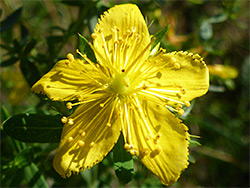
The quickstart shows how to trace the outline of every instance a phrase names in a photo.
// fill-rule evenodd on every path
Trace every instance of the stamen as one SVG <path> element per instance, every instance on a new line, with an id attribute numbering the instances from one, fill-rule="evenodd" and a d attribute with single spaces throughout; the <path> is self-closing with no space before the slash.
<path id="1" fill-rule="evenodd" d="M 145 52 L 146 51 L 150 48 L 151 44 L 156 40 L 155 36 L 149 43 L 140 53 L 130 64 L 128 67 L 127 69 L 126 67 L 127 71 L 126 69 L 127 72 L 130 71 L 131 68 L 136 68 L 136 64 L 138 63 L 138 60 Z"/>
<path id="2" fill-rule="evenodd" d="M 142 152 L 143 155 L 148 155 L 149 154 L 149 150 L 147 149 L 143 149 Z"/>
<path id="3" fill-rule="evenodd" d="M 74 61 L 74 56 L 70 53 L 67 54 L 67 57 L 71 63 L 72 62 Z"/>
<path id="4" fill-rule="evenodd" d="M 113 115 L 114 110 L 116 107 L 118 100 L 118 98 L 116 97 L 111 110 L 108 120 L 108 121 L 107 125 L 106 123 L 107 127 L 111 127 L 111 123 L 110 122 Z"/>
<path id="5" fill-rule="evenodd" d="M 180 91 L 176 90 L 169 90 L 154 88 L 147 88 L 147 90 L 157 91 L 167 93 L 167 92 L 174 93 L 180 93 Z"/>
<path id="6" fill-rule="evenodd" d="M 138 97 L 136 97 L 134 98 L 136 102 L 136 106 L 138 107 L 141 117 L 143 120 L 149 133 L 152 138 L 153 136 L 153 135 L 147 121 L 145 116 L 143 112 L 140 104 L 137 98 Z M 136 96 L 136 94 L 134 95 Z"/>
<path id="7" fill-rule="evenodd" d="M 158 155 L 162 150 L 163 149 L 159 146 L 157 146 L 156 151 Z"/>
<path id="8" fill-rule="evenodd" d="M 94 40 L 95 39 L 97 38 L 97 34 L 96 33 L 92 33 L 91 36 Z"/>
<path id="9" fill-rule="evenodd" d="M 86 132 L 82 130 L 79 130 L 79 135 L 83 137 L 84 135 L 85 137 Z"/>
<path id="10" fill-rule="evenodd" d="M 131 135 L 130 128 L 131 130 L 130 125 L 128 112 L 127 105 L 126 102 L 124 106 L 125 106 L 125 111 L 127 123 L 128 129 L 128 140 L 131 145 L 132 138 L 131 140 Z"/>
<path id="11" fill-rule="evenodd" d="M 182 109 L 178 109 L 177 111 L 179 116 L 182 116 L 183 115 L 185 111 Z"/>
<path id="12" fill-rule="evenodd" d="M 132 156 L 136 155 L 137 151 L 133 149 L 129 151 Z"/>
<path id="13" fill-rule="evenodd" d="M 73 119 L 71 118 L 69 118 L 68 121 L 68 125 L 73 125 L 74 123 Z"/>
<path id="14" fill-rule="evenodd" d="M 66 105 L 67 109 L 70 109 L 68 110 L 72 109 L 73 104 L 70 102 L 69 101 Z"/>
<path id="15" fill-rule="evenodd" d="M 128 150 L 131 149 L 131 146 L 127 143 L 124 144 L 124 149 Z"/>
<path id="16" fill-rule="evenodd" d="M 85 144 L 85 142 L 81 140 L 80 139 L 77 143 L 79 147 L 83 147 Z"/>
<path id="17" fill-rule="evenodd" d="M 64 124 L 67 123 L 68 119 L 68 118 L 64 116 L 64 117 L 61 118 L 61 122 Z"/>
<path id="18" fill-rule="evenodd" d="M 100 103 L 100 107 L 103 108 L 112 98 L 113 97 L 109 97 L 104 103 Z"/>
<path id="19" fill-rule="evenodd" d="M 190 105 L 191 105 L 189 101 L 184 101 L 184 103 L 186 107 L 190 107 Z"/>
<path id="20" fill-rule="evenodd" d="M 89 146 L 91 148 L 93 148 L 95 144 L 94 142 L 91 142 Z"/>
<path id="21" fill-rule="evenodd" d="M 93 68 L 93 69 L 97 70 L 101 78 L 103 78 L 107 83 L 108 79 L 106 75 L 102 70 L 99 65 L 94 63 L 88 58 L 86 54 L 83 55 L 77 48 L 76 51 L 76 52 L 90 64 Z"/>
<path id="22" fill-rule="evenodd" d="M 72 143 L 74 139 L 72 138 L 74 137 L 68 137 L 67 141 L 68 143 Z"/>
<path id="23" fill-rule="evenodd" d="M 180 69 L 180 67 L 181 67 L 179 63 L 174 63 L 174 68 L 176 69 Z"/>
<path id="24" fill-rule="evenodd" d="M 161 98 L 174 102 L 182 104 L 185 104 L 183 102 L 169 98 L 155 93 L 147 91 L 148 90 L 141 90 L 141 91 L 155 96 Z"/>

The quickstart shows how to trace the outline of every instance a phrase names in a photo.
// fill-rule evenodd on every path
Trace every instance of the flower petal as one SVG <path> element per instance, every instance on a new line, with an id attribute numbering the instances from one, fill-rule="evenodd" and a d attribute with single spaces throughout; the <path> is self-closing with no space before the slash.
<path id="1" fill-rule="evenodd" d="M 188 157 L 189 135 L 187 131 L 188 129 L 183 123 L 170 112 L 168 111 L 166 107 L 155 104 L 153 102 L 145 100 L 137 99 L 143 96 L 139 96 L 133 99 L 134 103 L 127 107 L 128 111 L 127 115 L 130 120 L 129 123 L 130 123 L 129 127 L 125 128 L 125 132 L 124 137 L 129 139 L 127 135 L 131 135 L 131 142 L 130 144 L 134 147 L 135 153 L 140 161 L 151 171 L 159 178 L 164 185 L 169 185 L 177 181 L 181 173 L 188 165 Z M 127 125 L 126 120 L 127 117 L 124 117 L 125 121 L 124 124 Z"/>
<path id="2" fill-rule="evenodd" d="M 45 94 L 52 100 L 56 100 L 65 101 L 74 100 L 81 96 L 82 96 L 86 93 L 88 94 L 98 89 L 100 85 L 95 79 L 97 80 L 98 74 L 92 68 L 89 64 L 85 64 L 83 60 L 78 59 L 74 59 L 68 60 L 64 59 L 56 63 L 54 67 L 37 82 L 33 85 L 32 90 L 37 93 Z"/>
<path id="3" fill-rule="evenodd" d="M 204 95 L 208 91 L 209 83 L 209 75 L 208 70 L 202 58 L 198 54 L 194 54 L 180 51 L 181 52 L 177 52 L 167 53 L 154 57 L 152 57 L 148 60 L 153 62 L 150 63 L 155 63 L 152 68 L 151 73 L 155 75 L 148 80 L 151 84 L 147 87 L 156 88 L 151 90 L 159 94 L 167 96 L 172 99 L 180 101 L 189 101 L 197 97 Z"/>
<path id="4" fill-rule="evenodd" d="M 104 59 L 109 59 L 113 64 L 117 61 L 117 66 L 122 66 L 128 62 L 132 62 L 137 56 L 144 56 L 140 58 L 147 59 L 150 52 L 150 46 L 148 46 L 150 42 L 150 37 L 146 23 L 139 9 L 136 5 L 128 4 L 124 4 L 122 5 L 116 5 L 115 7 L 111 8 L 101 16 L 101 18 L 96 26 L 94 35 L 93 33 L 94 42 L 95 54 L 97 58 L 100 62 Z"/>
<path id="5" fill-rule="evenodd" d="M 72 172 L 77 174 L 80 170 L 84 170 L 91 167 L 102 160 L 113 147 L 117 141 L 120 135 L 121 127 L 119 123 L 116 123 L 116 114 L 113 114 L 113 118 L 111 120 L 111 126 L 106 125 L 114 103 L 110 98 L 104 96 L 96 101 L 83 104 L 77 108 L 73 115 L 68 118 L 68 123 L 64 124 L 63 131 L 61 137 L 61 141 L 54 159 L 53 165 L 56 171 L 63 177 L 67 177 L 71 176 Z M 99 106 L 106 101 L 105 100 L 111 101 L 103 107 Z"/>

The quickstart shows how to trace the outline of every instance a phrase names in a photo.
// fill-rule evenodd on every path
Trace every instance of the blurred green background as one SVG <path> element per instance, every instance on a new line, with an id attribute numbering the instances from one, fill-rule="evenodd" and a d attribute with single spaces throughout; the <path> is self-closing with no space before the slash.
<path id="1" fill-rule="evenodd" d="M 174 1 L 154 0 L 141 1 L 137 0 L 131 1 L 100 0 L 82 1 L 56 0 L 52 1 L 12 0 L 2 0 L 1 5 L 1 42 L 1 65 L 1 123 L 13 115 L 27 113 L 51 115 L 62 114 L 62 104 L 54 104 L 37 96 L 30 91 L 30 87 L 60 59 L 65 58 L 67 53 L 71 52 L 76 55 L 75 50 L 79 44 L 78 32 L 91 41 L 90 35 L 93 31 L 99 15 L 116 4 L 127 3 L 137 4 L 145 17 L 152 35 L 170 23 L 169 30 L 161 45 L 168 52 L 176 50 L 185 50 L 202 55 L 209 66 L 211 87 L 206 95 L 192 102 L 192 106 L 187 114 L 183 115 L 183 121 L 189 128 L 191 134 L 202 136 L 191 143 L 190 150 L 190 167 L 184 171 L 179 181 L 169 187 L 249 187 L 249 70 L 250 66 L 249 45 L 249 1 L 241 0 L 224 0 L 218 1 L 196 0 Z M 113 168 L 112 159 L 112 152 L 98 165 L 68 179 L 62 179 L 53 169 L 52 162 L 58 143 L 25 143 L 14 139 L 6 135 L 1 130 L 1 187 L 116 187 L 120 185 Z M 142 166 L 139 162 L 135 160 L 135 171 L 133 179 L 124 187 L 162 187 L 160 181 Z M 223 65 L 219 69 L 215 64 Z"/>

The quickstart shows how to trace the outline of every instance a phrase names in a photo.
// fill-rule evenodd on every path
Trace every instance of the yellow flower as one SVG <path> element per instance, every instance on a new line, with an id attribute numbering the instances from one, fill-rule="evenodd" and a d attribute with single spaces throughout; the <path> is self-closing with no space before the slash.
<path id="1" fill-rule="evenodd" d="M 238 71 L 235 67 L 227 65 L 215 64 L 213 65 L 209 65 L 207 66 L 209 70 L 210 75 L 218 76 L 219 77 L 225 79 L 234 79 L 238 77 Z"/>
<path id="2" fill-rule="evenodd" d="M 136 5 L 127 4 L 115 6 L 103 14 L 92 35 L 93 41 L 92 48 L 99 64 L 94 64 L 86 55 L 82 55 L 85 60 L 75 59 L 72 54 L 68 54 L 66 59 L 60 61 L 32 87 L 34 92 L 46 94 L 51 100 L 68 101 L 78 100 L 78 102 L 66 103 L 69 110 L 72 106 L 79 105 L 71 116 L 62 118 L 64 125 L 60 143 L 53 164 L 57 172 L 63 177 L 68 177 L 72 174 L 91 167 L 102 160 L 113 147 L 122 132 L 125 143 L 124 148 L 132 155 L 136 155 L 139 160 L 160 179 L 163 184 L 168 185 L 176 182 L 181 173 L 188 165 L 188 153 L 189 139 L 188 128 L 171 112 L 175 112 L 181 116 L 184 112 L 183 107 L 191 105 L 189 101 L 196 97 L 203 95 L 207 92 L 209 84 L 208 70 L 203 60 L 199 55 L 186 52 L 178 52 L 166 53 L 164 49 L 160 49 L 156 54 L 150 56 L 151 43 L 156 39 L 151 39 L 144 18 Z"/>

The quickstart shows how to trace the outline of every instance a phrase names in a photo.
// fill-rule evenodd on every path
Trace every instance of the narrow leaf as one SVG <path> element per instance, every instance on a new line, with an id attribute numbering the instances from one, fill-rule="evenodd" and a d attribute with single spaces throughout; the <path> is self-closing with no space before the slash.
<path id="1" fill-rule="evenodd" d="M 24 58 L 21 60 L 20 67 L 25 78 L 31 87 L 39 80 L 41 76 L 40 77 L 40 73 L 39 70 L 37 68 L 32 62 L 25 58 Z"/>
<path id="2" fill-rule="evenodd" d="M 31 39 L 31 40 L 26 46 L 23 53 L 24 55 L 28 55 L 29 52 L 33 49 L 36 44 L 36 40 L 35 39 Z"/>
<path id="3" fill-rule="evenodd" d="M 22 10 L 22 8 L 19 8 L 4 20 L 0 23 L 1 27 L 0 28 L 0 32 L 2 32 L 11 28 L 17 21 L 21 14 Z"/>
<path id="4" fill-rule="evenodd" d="M 40 172 L 36 164 L 32 163 L 31 164 L 31 165 L 26 167 L 24 170 L 25 178 L 28 183 L 28 186 L 26 187 L 39 188 L 48 188 L 48 186 L 44 177 Z"/>
<path id="5" fill-rule="evenodd" d="M 86 38 L 80 34 L 78 34 L 79 36 L 79 49 L 82 54 L 86 54 L 89 59 L 95 63 L 97 62 L 94 52 L 90 46 Z"/>
<path id="6" fill-rule="evenodd" d="M 166 27 L 161 30 L 153 36 L 155 39 L 155 40 L 151 46 L 151 50 L 155 48 L 157 44 L 161 42 L 161 41 L 165 36 L 169 28 L 169 25 L 166 26 Z"/>
<path id="7" fill-rule="evenodd" d="M 10 66 L 14 64 L 18 61 L 18 58 L 16 57 L 11 57 L 11 58 L 2 62 L 1 61 L 0 67 L 5 67 Z"/>
<path id="8" fill-rule="evenodd" d="M 29 165 L 33 160 L 34 156 L 33 149 L 31 147 L 24 149 L 24 150 L 16 155 L 14 159 L 14 165 L 18 167 L 18 168 L 22 168 Z"/>
<path id="9" fill-rule="evenodd" d="M 38 115 L 34 114 L 18 114 L 20 115 L 15 115 L 6 120 L 2 125 L 3 126 L 3 130 L 5 134 L 10 136 L 17 140 L 19 140 L 25 142 L 49 143 L 54 142 L 59 142 L 62 129 L 63 125 L 60 120 L 61 117 L 59 116 Z"/>
<path id="10" fill-rule="evenodd" d="M 113 159 L 115 172 L 117 176 L 119 179 L 120 183 L 124 185 L 131 181 L 134 173 L 134 166 L 132 157 L 124 148 L 124 140 L 122 135 L 121 135 L 118 141 L 113 150 Z"/>

